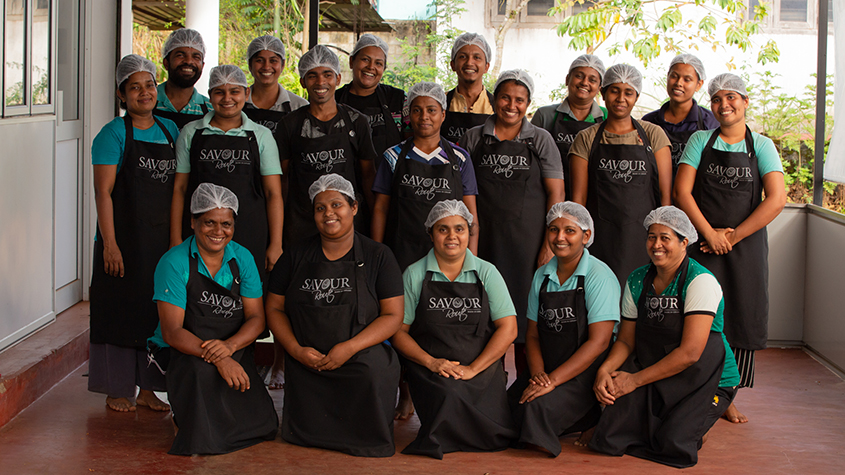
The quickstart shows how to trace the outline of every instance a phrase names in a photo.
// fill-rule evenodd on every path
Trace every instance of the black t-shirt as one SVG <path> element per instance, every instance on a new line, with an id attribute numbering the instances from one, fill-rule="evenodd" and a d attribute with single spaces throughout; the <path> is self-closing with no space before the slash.
<path id="1" fill-rule="evenodd" d="M 295 134 L 306 138 L 317 138 L 328 135 L 343 133 L 343 124 L 340 112 L 328 121 L 321 121 L 312 115 L 308 106 L 303 106 L 285 116 L 279 124 L 275 136 L 278 146 L 280 162 L 287 160 L 298 151 L 291 150 L 290 144 Z M 372 140 L 371 131 L 366 116 L 353 108 L 339 104 L 338 107 L 345 107 L 352 121 L 351 129 L 355 131 L 355 138 L 358 142 L 352 146 L 356 149 L 356 160 L 376 160 L 376 152 Z"/>
<path id="2" fill-rule="evenodd" d="M 368 287 L 380 300 L 404 295 L 402 275 L 398 264 L 392 252 L 386 245 L 378 243 L 357 233 L 356 238 L 360 240 L 363 253 Z M 269 292 L 284 296 L 291 285 L 295 273 L 299 266 L 314 262 L 329 262 L 322 250 L 320 236 L 315 236 L 298 245 L 286 250 L 272 270 L 269 280 Z M 353 261 L 353 250 L 351 250 L 339 260 L 346 261 Z"/>
<path id="3" fill-rule="evenodd" d="M 384 135 L 385 123 L 379 102 L 377 92 L 367 96 L 358 96 L 350 92 L 350 83 L 337 90 L 335 96 L 337 101 L 341 102 L 343 96 L 346 96 L 344 103 L 368 116 L 369 120 L 369 124 L 375 135 Z M 402 125 L 406 122 L 404 110 L 405 94 L 403 90 L 384 84 L 380 84 L 376 87 L 384 92 L 388 109 L 393 117 L 395 123 L 400 131 L 404 130 Z"/>

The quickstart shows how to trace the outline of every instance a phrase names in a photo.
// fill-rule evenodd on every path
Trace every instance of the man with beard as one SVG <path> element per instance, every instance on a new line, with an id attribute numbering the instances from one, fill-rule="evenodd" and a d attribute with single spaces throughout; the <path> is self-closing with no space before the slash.
<path id="1" fill-rule="evenodd" d="M 199 32 L 192 29 L 183 28 L 173 32 L 165 42 L 162 52 L 162 62 L 164 67 L 168 72 L 168 79 L 157 86 L 158 90 L 158 98 L 154 114 L 174 121 L 180 130 L 188 123 L 202 118 L 211 108 L 209 98 L 199 93 L 194 86 L 201 76 L 204 64 L 205 45 Z"/>
<path id="2" fill-rule="evenodd" d="M 483 79 L 490 66 L 491 48 L 483 36 L 476 33 L 464 33 L 456 39 L 451 52 L 451 69 L 456 73 L 458 81 L 457 87 L 447 92 L 447 108 L 445 120 L 441 127 L 441 135 L 453 143 L 457 143 L 467 130 L 473 127 L 482 125 L 489 116 L 493 114 L 493 95 L 484 88 Z"/>

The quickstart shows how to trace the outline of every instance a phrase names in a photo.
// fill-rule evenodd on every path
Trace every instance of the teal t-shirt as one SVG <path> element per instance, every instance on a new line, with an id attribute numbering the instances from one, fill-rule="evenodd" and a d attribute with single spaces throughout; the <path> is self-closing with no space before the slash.
<path id="1" fill-rule="evenodd" d="M 91 152 L 93 165 L 117 165 L 118 172 L 122 166 L 126 137 L 126 131 L 123 117 L 117 117 L 105 125 L 93 140 Z M 156 123 L 151 127 L 144 130 L 133 127 L 133 136 L 136 141 L 140 141 L 159 144 L 164 144 L 168 143 L 166 135 Z M 175 123 L 168 119 L 157 117 L 171 135 L 175 142 L 179 136 L 179 130 Z"/>
<path id="2" fill-rule="evenodd" d="M 488 297 L 491 320 L 496 320 L 504 317 L 517 315 L 504 279 L 494 265 L 475 256 L 468 249 L 461 272 L 453 282 L 464 283 L 476 283 L 476 272 L 481 280 Z M 449 282 L 448 278 L 440 270 L 432 248 L 426 256 L 409 266 L 403 274 L 404 294 L 404 318 L 403 323 L 410 325 L 414 322 L 416 310 L 425 276 L 428 271 L 433 271 L 432 282 Z"/>
<path id="3" fill-rule="evenodd" d="M 752 131 L 752 136 L 760 178 L 771 172 L 783 172 L 782 162 L 773 141 L 766 137 Z M 679 163 L 686 164 L 698 169 L 703 151 L 713 132 L 713 130 L 695 132 L 688 141 L 686 147 Z M 714 142 L 713 149 L 730 152 L 746 152 L 745 140 L 729 145 L 718 136 Z"/>
<path id="4" fill-rule="evenodd" d="M 191 98 L 185 106 L 180 110 L 176 110 L 174 106 L 166 94 L 165 83 L 157 84 L 157 100 L 156 109 L 187 114 L 202 116 L 204 112 L 201 106 L 205 105 L 208 111 L 212 111 L 212 106 L 208 97 L 201 94 L 194 88 Z"/>
<path id="5" fill-rule="evenodd" d="M 684 316 L 697 313 L 714 314 L 714 318 L 710 328 L 712 332 L 719 332 L 725 348 L 725 361 L 720 381 L 718 387 L 733 387 L 739 385 L 740 377 L 734 355 L 722 331 L 724 323 L 724 300 L 720 286 L 712 273 L 703 266 L 693 259 L 689 259 L 686 283 L 683 289 L 678 294 L 678 275 L 673 281 L 660 295 L 679 295 L 685 300 L 684 307 Z M 634 270 L 629 277 L 626 284 L 626 289 L 622 302 L 622 316 L 627 319 L 637 319 L 637 303 L 643 290 L 643 284 L 649 265 Z M 718 298 L 718 306 L 714 305 Z"/>

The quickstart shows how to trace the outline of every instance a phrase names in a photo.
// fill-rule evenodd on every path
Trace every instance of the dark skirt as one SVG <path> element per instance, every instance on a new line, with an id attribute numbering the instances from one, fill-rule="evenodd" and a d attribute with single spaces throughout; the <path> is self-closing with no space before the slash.
<path id="1" fill-rule="evenodd" d="M 102 393 L 114 398 L 134 398 L 136 394 L 136 386 L 144 390 L 159 391 L 166 391 L 165 375 L 156 365 L 149 362 L 147 350 L 106 344 L 90 343 L 89 351 L 88 390 L 93 392 Z"/>

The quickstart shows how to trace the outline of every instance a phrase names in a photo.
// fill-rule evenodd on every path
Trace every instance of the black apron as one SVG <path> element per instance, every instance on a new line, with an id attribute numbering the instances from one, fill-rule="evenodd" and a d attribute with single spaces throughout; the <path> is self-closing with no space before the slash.
<path id="1" fill-rule="evenodd" d="M 697 129 L 690 131 L 671 131 L 663 127 L 663 129 L 670 141 L 671 145 L 672 171 L 673 180 L 675 176 L 676 176 L 680 160 L 682 156 L 689 138 L 697 131 L 706 130 L 703 119 L 704 115 L 704 109 L 699 106 L 694 106 L 699 108 L 698 112 Z"/>
<path id="2" fill-rule="evenodd" d="M 565 120 L 565 115 L 556 110 L 554 118 L 553 125 L 550 132 L 555 141 L 560 153 L 563 167 L 565 186 L 565 199 L 571 202 L 572 190 L 572 185 L 569 155 L 570 148 L 577 134 L 581 131 L 595 124 L 590 122 L 571 120 Z M 600 122 L 604 119 L 596 118 L 596 122 Z"/>
<path id="3" fill-rule="evenodd" d="M 519 404 L 519 400 L 529 384 L 530 376 L 526 370 L 508 390 L 509 400 L 520 435 L 517 444 L 533 444 L 544 448 L 557 457 L 561 451 L 559 437 L 566 434 L 588 430 L 596 425 L 601 414 L 601 407 L 596 399 L 592 388 L 598 368 L 606 358 L 608 350 L 604 351 L 585 371 L 556 388 L 551 392 L 525 404 Z M 568 360 L 589 338 L 584 282 L 584 276 L 578 275 L 576 289 L 554 292 L 546 292 L 550 278 L 546 276 L 540 289 L 537 322 L 540 346 L 546 374 L 551 373 Z"/>
<path id="4" fill-rule="evenodd" d="M 404 144 L 395 166 L 392 183 L 390 204 L 385 232 L 385 243 L 392 249 L 402 272 L 411 264 L 424 257 L 432 247 L 432 241 L 424 226 L 429 213 L 437 202 L 450 199 L 459 200 L 463 199 L 463 186 L 461 178 L 460 163 L 450 143 L 441 138 L 440 145 L 446 153 L 450 163 L 441 165 L 431 165 L 405 158 L 414 146 L 413 138 L 409 138 Z"/>
<path id="5" fill-rule="evenodd" d="M 342 367 L 331 371 L 317 371 L 303 365 L 288 354 L 285 358 L 285 374 L 286 380 L 282 424 L 282 439 L 297 445 L 331 449 L 358 456 L 387 457 L 394 455 L 393 418 L 397 384 L 399 380 L 399 362 L 393 350 L 383 342 L 354 354 Z M 336 344 L 351 339 L 379 316 L 379 302 L 367 285 L 366 268 L 361 242 L 362 236 L 356 234 L 350 261 L 345 257 L 335 261 L 327 261 L 315 257 L 312 262 L 303 261 L 294 271 L 290 286 L 286 291 L 285 310 L 298 343 L 304 347 L 312 347 L 326 355 Z M 317 253 L 323 253 L 318 237 L 308 245 L 315 244 Z"/>
<path id="6" fill-rule="evenodd" d="M 768 246 L 766 227 L 745 238 L 725 255 L 706 254 L 701 252 L 698 245 L 690 246 L 690 255 L 714 274 L 724 291 L 725 336 L 733 347 L 750 350 L 766 349 L 768 318 Z M 713 228 L 738 227 L 762 202 L 762 180 L 760 176 L 751 132 L 746 127 L 746 153 L 718 151 L 712 147 L 721 130 L 715 129 L 703 151 L 693 187 L 692 194 L 701 212 Z"/>
<path id="7" fill-rule="evenodd" d="M 344 126 L 342 132 L 331 134 L 316 138 L 301 137 L 302 123 L 295 124 L 294 132 L 291 138 L 288 171 L 288 194 L 285 203 L 283 237 L 283 246 L 287 248 L 318 234 L 314 218 L 313 206 L 309 198 L 308 189 L 321 176 L 333 173 L 339 174 L 353 184 L 359 206 L 354 220 L 356 231 L 369 235 L 369 210 L 362 193 L 363 187 L 360 166 L 357 156 L 359 138 L 352 127 L 352 121 L 346 106 L 338 104 L 337 109 Z M 312 116 L 307 114 L 308 120 L 317 120 Z"/>
<path id="8" fill-rule="evenodd" d="M 591 254 L 607 264 L 619 279 L 620 285 L 624 286 L 628 275 L 637 268 L 648 263 L 649 258 L 645 248 L 647 232 L 643 227 L 643 222 L 648 213 L 660 206 L 658 170 L 655 157 L 648 138 L 641 125 L 636 120 L 630 119 L 644 145 L 620 145 L 600 143 L 606 124 L 602 122 L 593 141 L 588 162 L 588 194 L 586 207 L 593 218 L 595 240 L 590 249 Z"/>
<path id="9" fill-rule="evenodd" d="M 203 118 L 205 114 L 207 114 L 209 110 L 207 106 L 204 103 L 199 105 L 203 114 L 192 114 L 159 109 L 157 108 L 153 109 L 153 115 L 171 120 L 175 122 L 180 131 L 189 123 Z"/>
<path id="10" fill-rule="evenodd" d="M 155 126 L 163 131 L 169 143 L 159 144 L 135 140 L 131 116 L 125 115 L 124 120 L 126 133 L 122 166 L 116 175 L 111 197 L 113 204 L 113 219 L 115 239 L 123 258 L 125 277 L 112 277 L 104 272 L 104 242 L 98 226 L 94 249 L 90 295 L 90 342 L 96 344 L 109 344 L 126 347 L 145 348 L 147 338 L 153 335 L 158 323 L 158 312 L 153 299 L 153 277 L 157 263 L 169 247 L 169 222 L 176 162 L 173 137 L 159 120 L 155 119 Z"/>
<path id="11" fill-rule="evenodd" d="M 284 111 L 278 111 L 267 109 L 261 109 L 251 103 L 247 103 L 243 109 L 243 111 L 252 121 L 269 129 L 275 137 L 279 122 L 291 111 L 291 106 L 290 102 L 284 102 L 282 105 Z"/>
<path id="12" fill-rule="evenodd" d="M 183 213 L 183 239 L 194 233 L 191 227 L 190 201 L 193 193 L 201 183 L 208 182 L 228 188 L 237 196 L 239 206 L 233 241 L 245 247 L 253 256 L 263 283 L 266 279 L 265 262 L 266 251 L 269 244 L 269 228 L 260 165 L 260 154 L 257 140 L 253 131 L 246 130 L 247 137 L 239 137 L 227 135 L 203 135 L 201 130 L 197 130 L 191 142 L 190 155 L 191 171 L 185 197 L 185 209 Z"/>
<path id="13" fill-rule="evenodd" d="M 387 149 L 401 142 L 403 139 L 400 129 L 393 118 L 384 90 L 387 86 L 380 84 L 375 89 L 375 95 L 378 102 L 378 108 L 369 108 L 359 111 L 367 116 L 372 132 L 372 139 L 376 153 L 376 157 L 374 165 L 376 170 L 380 167 L 384 160 L 383 155 Z M 350 93 L 350 83 L 336 91 L 336 99 L 338 103 L 348 104 Z M 382 123 L 378 121 L 378 115 L 381 115 Z"/>
<path id="14" fill-rule="evenodd" d="M 448 107 L 451 103 L 455 93 L 455 88 L 447 93 L 446 98 L 447 108 L 444 121 L 441 126 L 441 136 L 452 143 L 458 143 L 459 139 L 471 128 L 482 125 L 492 115 L 477 113 L 470 113 L 449 111 Z M 490 104 L 494 103 L 494 96 L 489 92 L 485 90 Z"/>
<path id="15" fill-rule="evenodd" d="M 721 377 L 725 356 L 725 347 L 720 333 L 711 331 L 704 350 L 696 363 L 675 375 L 640 388 L 616 400 L 614 404 L 605 408 L 590 445 L 591 449 L 612 455 L 626 454 L 679 468 L 696 465 L 702 438 L 709 428 L 706 422 Z M 650 295 L 657 269 L 652 265 L 647 272 L 638 304 L 634 351 L 620 370 L 633 373 L 655 364 L 681 345 L 683 331 L 685 286 L 690 259 L 686 256 L 679 269 L 677 278 L 679 295 Z"/>
<path id="16" fill-rule="evenodd" d="M 530 139 L 526 142 L 506 141 L 494 141 L 493 137 L 483 136 L 472 156 L 478 185 L 477 209 L 482 230 L 479 235 L 478 256 L 494 264 L 503 276 L 516 309 L 519 332 L 515 343 L 524 343 L 527 324 L 525 313 L 531 284 L 536 267 L 536 260 L 545 237 L 546 192 L 541 176 L 539 154 Z"/>
<path id="17" fill-rule="evenodd" d="M 464 381 L 443 377 L 414 362 L 406 360 L 406 377 L 420 422 L 420 429 L 415 439 L 401 453 L 406 454 L 426 455 L 439 459 L 446 453 L 458 451 L 478 452 L 503 450 L 516 435 L 508 406 L 506 389 L 507 379 L 501 363 L 497 361 L 470 380 Z M 431 281 L 433 273 L 428 271 L 423 281 L 414 321 L 409 332 L 419 346 L 433 357 L 456 361 L 467 367 L 483 352 L 496 328 L 490 319 L 488 296 L 476 271 L 476 283 L 436 282 Z"/>
<path id="18" fill-rule="evenodd" d="M 273 403 L 254 364 L 254 343 L 232 354 L 232 358 L 241 365 L 249 378 L 251 388 L 243 392 L 230 388 L 219 373 L 215 365 L 205 362 L 202 358 L 184 354 L 172 347 L 166 375 L 169 401 L 173 409 L 173 416 L 179 429 L 169 453 L 174 455 L 215 454 L 228 453 L 275 438 L 278 427 L 278 419 Z M 183 327 L 202 340 L 230 338 L 239 331 L 245 320 L 243 306 L 239 291 L 240 275 L 235 258 L 228 261 L 233 278 L 231 291 L 198 272 L 198 257 L 190 256 L 190 275 L 187 285 L 187 301 Z"/>

